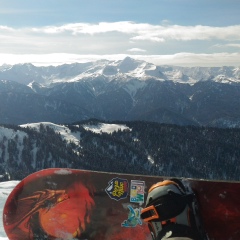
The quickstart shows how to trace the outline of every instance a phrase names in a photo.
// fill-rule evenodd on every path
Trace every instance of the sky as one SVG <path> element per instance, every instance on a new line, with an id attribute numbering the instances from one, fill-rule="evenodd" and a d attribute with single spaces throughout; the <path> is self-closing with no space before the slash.
<path id="1" fill-rule="evenodd" d="M 100 59 L 122 59 L 127 56 L 148 61 L 160 65 L 199 66 L 240 66 L 240 0 L 234 0 L 33 0 L 0 0 L 0 64 L 10 64 L 30 62 L 36 65 L 55 65 L 66 63 L 90 61 Z"/>

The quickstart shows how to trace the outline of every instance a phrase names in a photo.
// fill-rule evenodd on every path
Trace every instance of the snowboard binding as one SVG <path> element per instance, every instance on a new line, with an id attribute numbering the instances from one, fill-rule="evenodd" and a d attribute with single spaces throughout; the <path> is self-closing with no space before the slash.
<path id="1" fill-rule="evenodd" d="M 198 240 L 206 240 L 208 239 L 202 227 L 202 224 L 199 216 L 197 200 L 195 195 L 191 188 L 185 185 L 182 180 L 176 179 L 170 179 L 155 184 L 149 189 L 145 207 L 141 213 L 141 218 L 147 223 L 153 239 L 157 240 L 175 237 L 187 237 L 191 239 Z"/>

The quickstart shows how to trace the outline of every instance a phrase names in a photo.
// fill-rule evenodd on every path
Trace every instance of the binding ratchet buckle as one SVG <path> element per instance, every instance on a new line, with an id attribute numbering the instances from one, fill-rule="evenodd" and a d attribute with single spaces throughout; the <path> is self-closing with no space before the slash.
<path id="1" fill-rule="evenodd" d="M 152 206 L 147 207 L 143 209 L 142 209 L 141 213 L 141 217 L 144 221 L 145 222 L 150 222 L 148 221 L 159 219 L 159 215 L 155 207 L 156 206 L 150 205 Z"/>

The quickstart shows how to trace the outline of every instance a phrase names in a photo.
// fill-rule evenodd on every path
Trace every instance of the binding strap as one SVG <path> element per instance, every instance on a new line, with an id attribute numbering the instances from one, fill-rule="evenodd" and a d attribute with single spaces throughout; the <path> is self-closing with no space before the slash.
<path id="1" fill-rule="evenodd" d="M 160 197 L 157 199 L 149 203 L 149 206 L 147 206 L 143 209 L 141 213 L 141 217 L 145 222 L 154 221 L 163 221 L 174 218 L 182 212 L 190 201 L 194 198 L 192 194 L 185 195 L 175 193 L 175 192 L 170 191 L 167 195 Z"/>

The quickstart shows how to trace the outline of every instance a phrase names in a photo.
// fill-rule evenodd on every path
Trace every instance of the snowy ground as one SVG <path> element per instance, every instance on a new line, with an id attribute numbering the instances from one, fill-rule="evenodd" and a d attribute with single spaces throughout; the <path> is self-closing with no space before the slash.
<path id="1" fill-rule="evenodd" d="M 20 125 L 20 127 L 25 128 L 27 127 L 32 128 L 39 130 L 41 124 L 45 126 L 47 126 L 51 128 L 57 133 L 59 133 L 62 137 L 62 138 L 68 142 L 74 142 L 75 144 L 79 144 L 80 138 L 80 132 L 71 132 L 71 130 L 67 127 L 63 125 L 59 125 L 49 122 L 40 122 L 38 123 L 32 123 L 28 124 Z M 89 125 L 87 124 L 83 125 L 84 128 L 89 131 L 100 134 L 103 133 L 107 133 L 109 134 L 114 132 L 115 131 L 121 130 L 122 131 L 127 129 L 130 130 L 130 128 L 125 125 L 117 124 L 98 123 L 100 124 L 93 125 Z"/>
<path id="2" fill-rule="evenodd" d="M 0 225 L 0 240 L 7 240 L 8 238 L 6 236 L 3 226 L 2 218 L 3 210 L 4 205 L 7 198 L 9 194 L 12 190 L 18 183 L 20 181 L 10 181 L 6 182 L 0 182 L 0 214 L 1 218 Z"/>
<path id="3" fill-rule="evenodd" d="M 121 130 L 122 131 L 126 129 L 130 130 L 126 125 L 112 124 L 100 123 L 97 125 L 83 125 L 83 127 L 87 130 L 89 130 L 96 133 L 100 134 L 102 132 L 107 133 L 111 133 L 115 131 Z"/>

